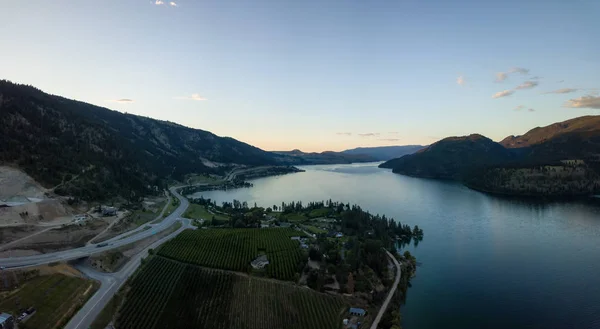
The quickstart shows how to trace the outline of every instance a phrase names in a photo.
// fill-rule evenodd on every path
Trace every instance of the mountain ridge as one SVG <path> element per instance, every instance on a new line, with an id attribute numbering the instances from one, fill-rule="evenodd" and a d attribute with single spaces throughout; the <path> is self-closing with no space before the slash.
<path id="1" fill-rule="evenodd" d="M 251 166 L 288 164 L 285 158 L 228 137 L 220 137 L 210 132 L 173 123 L 116 111 L 75 100 L 48 94 L 32 86 L 16 84 L 6 80 L 0 80 L 0 138 L 0 163 L 18 166 L 45 186 L 54 186 L 77 175 L 77 180 L 60 188 L 56 193 L 88 199 L 101 198 L 106 195 L 137 196 L 155 192 L 164 187 L 167 180 L 180 180 L 190 173 L 221 173 L 233 164 Z M 214 166 L 215 162 L 225 166 Z"/>
<path id="2" fill-rule="evenodd" d="M 383 168 L 391 168 L 394 173 L 420 177 L 451 179 L 459 180 L 469 187 L 491 193 L 511 195 L 557 197 L 562 196 L 582 196 L 600 193 L 600 116 L 585 116 L 557 123 L 544 127 L 537 127 L 520 136 L 510 136 L 497 143 L 484 136 L 477 134 L 466 136 L 445 138 L 416 153 L 387 161 L 379 166 Z"/>

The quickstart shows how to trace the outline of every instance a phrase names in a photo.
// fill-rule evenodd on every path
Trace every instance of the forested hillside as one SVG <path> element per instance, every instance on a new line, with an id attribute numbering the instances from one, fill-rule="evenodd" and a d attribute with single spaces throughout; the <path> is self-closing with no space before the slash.
<path id="1" fill-rule="evenodd" d="M 163 187 L 167 179 L 182 179 L 187 173 L 216 172 L 223 169 L 207 166 L 208 161 L 212 162 L 251 165 L 272 165 L 284 160 L 270 153 L 228 137 L 220 137 L 206 131 L 185 127 L 177 124 L 119 112 L 81 102 L 47 94 L 31 86 L 21 85 L 0 79 L 0 163 L 19 167 L 46 187 L 59 186 L 55 192 L 85 199 L 103 198 L 108 196 L 119 195 L 129 198 L 153 192 Z"/>
<path id="2" fill-rule="evenodd" d="M 386 162 L 380 167 L 391 168 L 396 173 L 422 177 L 459 179 L 472 188 L 489 192 L 513 195 L 544 196 L 582 196 L 600 193 L 600 116 L 585 116 L 541 127 L 537 127 L 520 136 L 509 136 L 498 144 L 480 135 L 446 138 L 416 153 Z"/>

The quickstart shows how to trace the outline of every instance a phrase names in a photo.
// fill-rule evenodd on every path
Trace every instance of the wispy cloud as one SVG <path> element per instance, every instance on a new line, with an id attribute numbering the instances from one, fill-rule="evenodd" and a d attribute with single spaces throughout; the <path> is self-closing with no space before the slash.
<path id="1" fill-rule="evenodd" d="M 506 80 L 508 78 L 509 74 L 519 73 L 524 75 L 529 74 L 529 69 L 517 67 L 513 67 L 507 72 L 500 72 L 496 73 L 496 77 L 495 82 L 502 82 Z M 539 79 L 539 77 L 535 77 L 535 79 Z"/>
<path id="2" fill-rule="evenodd" d="M 497 98 L 506 97 L 511 95 L 515 92 L 512 90 L 503 90 L 505 91 L 498 92 L 493 95 L 492 98 Z"/>
<path id="3" fill-rule="evenodd" d="M 350 132 L 337 132 L 336 135 L 339 135 L 350 136 L 353 134 Z"/>
<path id="4" fill-rule="evenodd" d="M 546 92 L 543 94 L 563 94 L 575 92 L 579 90 L 580 89 L 572 88 L 563 88 L 552 91 Z"/>
<path id="5" fill-rule="evenodd" d="M 380 135 L 380 133 L 359 133 L 358 136 L 363 137 L 376 137 Z"/>
<path id="6" fill-rule="evenodd" d="M 195 93 L 190 96 L 186 96 L 180 97 L 182 96 L 176 97 L 173 98 L 178 99 L 185 99 L 190 100 L 203 101 L 207 100 L 207 99 L 201 96 L 200 95 L 200 94 Z"/>
<path id="7" fill-rule="evenodd" d="M 164 2 L 160 0 L 156 0 L 155 3 L 155 5 L 163 5 L 164 3 Z"/>
<path id="8" fill-rule="evenodd" d="M 502 72 L 498 72 L 497 74 L 496 72 L 496 80 L 494 81 L 499 82 L 505 81 L 508 76 L 507 73 Z"/>
<path id="9" fill-rule="evenodd" d="M 535 81 L 527 81 L 522 84 L 516 87 L 515 89 L 519 90 L 522 89 L 530 89 L 535 87 L 539 85 L 539 82 Z"/>
<path id="10" fill-rule="evenodd" d="M 583 97 L 568 100 L 564 105 L 564 107 L 575 108 L 583 108 L 600 109 L 600 97 L 592 96 L 593 95 L 590 95 L 586 96 L 581 96 Z"/>
<path id="11" fill-rule="evenodd" d="M 459 76 L 456 81 L 458 85 L 463 86 L 466 84 L 466 81 L 464 77 L 463 76 Z"/>
<path id="12" fill-rule="evenodd" d="M 535 76 L 528 79 L 533 80 L 539 80 L 543 78 L 539 76 Z"/>
<path id="13" fill-rule="evenodd" d="M 169 2 L 169 5 L 175 7 L 179 6 L 176 4 L 178 3 L 173 2 Z"/>
<path id="14" fill-rule="evenodd" d="M 529 69 L 517 67 L 514 67 L 509 70 L 509 73 L 516 73 L 525 74 L 529 74 Z"/>
<path id="15" fill-rule="evenodd" d="M 396 138 L 382 138 L 384 139 L 377 139 L 380 141 L 397 142 L 401 140 L 402 139 Z"/>
<path id="16" fill-rule="evenodd" d="M 562 83 L 566 80 L 560 80 L 558 81 L 556 82 L 558 83 Z"/>
<path id="17" fill-rule="evenodd" d="M 528 111 L 531 112 L 535 112 L 535 109 L 531 108 L 529 108 Z"/>
<path id="18" fill-rule="evenodd" d="M 109 100 L 105 100 L 108 102 L 123 103 L 133 103 L 134 101 L 134 100 L 126 98 L 122 98 L 122 99 Z"/>
<path id="19" fill-rule="evenodd" d="M 516 106 L 513 110 L 515 111 L 519 111 L 525 108 L 525 106 L 521 105 Z"/>
<path id="20" fill-rule="evenodd" d="M 388 132 L 388 134 L 393 135 L 397 135 L 401 133 L 397 131 L 391 131 L 393 132 Z"/>

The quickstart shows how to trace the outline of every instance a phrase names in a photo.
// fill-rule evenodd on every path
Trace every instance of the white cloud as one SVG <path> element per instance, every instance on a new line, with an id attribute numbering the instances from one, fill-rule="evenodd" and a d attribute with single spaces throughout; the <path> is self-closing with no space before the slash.
<path id="1" fill-rule="evenodd" d="M 581 96 L 583 97 L 568 100 L 564 105 L 564 107 L 575 108 L 583 108 L 600 109 L 600 97 L 592 96 L 593 95 L 590 95 L 586 96 Z"/>
<path id="2" fill-rule="evenodd" d="M 494 81 L 499 82 L 505 81 L 508 76 L 507 73 L 502 72 L 498 72 L 497 74 L 496 72 L 496 80 Z"/>
<path id="3" fill-rule="evenodd" d="M 134 100 L 126 98 L 122 98 L 122 99 L 109 100 L 105 100 L 108 102 L 112 102 L 124 104 L 129 103 L 134 103 Z"/>
<path id="4" fill-rule="evenodd" d="M 190 96 L 178 97 L 173 97 L 176 99 L 185 99 L 190 100 L 203 101 L 207 100 L 207 99 L 201 96 L 200 95 L 200 94 L 195 93 Z"/>
<path id="5" fill-rule="evenodd" d="M 353 134 L 350 132 L 337 132 L 336 135 L 339 135 L 350 136 Z"/>
<path id="6" fill-rule="evenodd" d="M 545 94 L 563 94 L 575 92 L 579 90 L 580 89 L 570 88 L 563 88 L 561 89 L 555 90 L 553 91 L 543 93 Z"/>
<path id="7" fill-rule="evenodd" d="M 493 95 L 492 98 L 499 98 L 508 96 L 513 94 L 515 92 L 512 90 L 503 90 L 505 91 L 498 92 Z"/>
<path id="8" fill-rule="evenodd" d="M 169 2 L 169 5 L 175 7 L 179 6 L 176 4 L 178 3 L 173 2 Z"/>
<path id="9" fill-rule="evenodd" d="M 164 2 L 160 0 L 156 0 L 155 3 L 155 5 L 163 5 L 164 3 Z"/>
<path id="10" fill-rule="evenodd" d="M 509 70 L 509 73 L 516 73 L 525 74 L 529 74 L 529 69 L 516 67 L 514 67 Z"/>
<path id="11" fill-rule="evenodd" d="M 466 81 L 464 77 L 463 76 L 459 76 L 456 81 L 458 85 L 464 86 L 466 83 Z"/>
<path id="12" fill-rule="evenodd" d="M 540 83 L 536 81 L 527 81 L 520 85 L 515 88 L 516 90 L 523 89 L 530 89 L 536 87 Z"/>

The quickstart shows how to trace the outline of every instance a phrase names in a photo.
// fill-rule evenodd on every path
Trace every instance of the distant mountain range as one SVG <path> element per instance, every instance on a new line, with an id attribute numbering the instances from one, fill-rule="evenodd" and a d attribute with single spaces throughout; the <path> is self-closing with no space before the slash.
<path id="1" fill-rule="evenodd" d="M 317 153 L 318 152 L 303 152 L 297 149 L 290 151 L 273 151 L 273 153 L 279 154 L 288 157 L 294 157 L 295 161 L 285 157 L 283 161 L 290 162 L 298 165 L 305 164 L 342 164 L 372 162 L 383 161 L 388 160 L 408 154 L 411 154 L 423 148 L 425 146 L 417 145 L 407 145 L 403 146 L 362 147 L 337 152 L 329 151 Z"/>
<path id="2" fill-rule="evenodd" d="M 537 127 L 520 136 L 510 136 L 498 143 L 478 134 L 461 137 L 452 137 L 441 140 L 413 154 L 391 160 L 380 165 L 383 168 L 392 168 L 393 172 L 412 176 L 460 180 L 470 187 L 488 192 L 513 195 L 550 196 L 563 196 L 588 195 L 600 192 L 600 116 L 585 116 L 550 125 L 546 127 Z"/>
<path id="3" fill-rule="evenodd" d="M 290 162 L 297 165 L 308 164 L 314 165 L 315 164 L 345 164 L 361 162 L 373 162 L 380 161 L 376 158 L 366 154 L 347 154 L 343 152 L 338 152 L 328 151 L 317 153 L 318 152 L 307 153 L 296 149 L 291 151 L 273 151 L 273 153 L 285 156 L 284 158 L 286 162 Z M 295 160 L 290 160 L 291 158 Z"/>
<path id="4" fill-rule="evenodd" d="M 350 155 L 367 155 L 373 158 L 377 161 L 385 161 L 400 157 L 407 154 L 411 154 L 416 152 L 424 148 L 426 146 L 418 145 L 404 145 L 400 146 L 392 146 L 370 147 L 362 147 L 346 150 L 339 153 Z"/>

